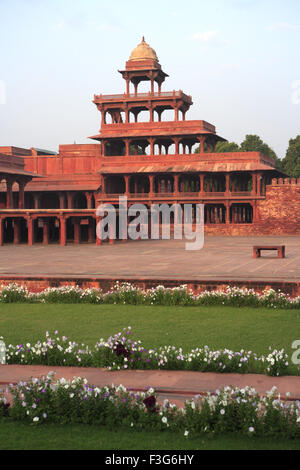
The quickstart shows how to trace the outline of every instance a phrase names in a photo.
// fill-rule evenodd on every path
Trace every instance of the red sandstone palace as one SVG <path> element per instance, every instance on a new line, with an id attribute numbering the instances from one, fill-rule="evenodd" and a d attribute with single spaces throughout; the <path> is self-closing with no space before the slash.
<path id="1" fill-rule="evenodd" d="M 236 235 L 280 233 L 300 234 L 300 181 L 287 179 L 276 169 L 273 159 L 256 152 L 214 154 L 215 144 L 224 138 L 217 135 L 215 127 L 205 121 L 187 120 L 186 115 L 192 103 L 192 98 L 181 91 L 162 91 L 162 85 L 168 76 L 162 69 L 156 54 L 143 38 L 142 42 L 134 49 L 121 74 L 126 83 L 126 91 L 118 95 L 95 95 L 93 101 L 102 115 L 100 134 L 90 137 L 98 143 L 83 145 L 59 145 L 59 153 L 33 148 L 0 147 L 0 245 L 7 243 L 25 243 L 29 244 L 56 242 L 64 245 L 68 242 L 78 243 L 83 242 L 100 243 L 96 236 L 96 207 L 102 202 L 118 205 L 119 195 L 127 195 L 128 204 L 141 203 L 147 205 L 163 203 L 171 205 L 175 203 L 205 204 L 205 233 Z M 150 82 L 149 91 L 140 93 L 138 89 L 140 82 Z M 193 153 L 198 146 L 200 152 Z M 164 120 L 166 113 L 170 120 Z"/>

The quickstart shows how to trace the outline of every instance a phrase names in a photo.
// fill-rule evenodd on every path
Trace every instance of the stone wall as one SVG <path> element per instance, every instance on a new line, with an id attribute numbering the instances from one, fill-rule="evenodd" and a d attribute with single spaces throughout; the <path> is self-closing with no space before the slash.
<path id="1" fill-rule="evenodd" d="M 205 226 L 205 235 L 244 236 L 277 235 L 300 235 L 300 179 L 290 178 L 292 179 L 273 179 L 271 185 L 266 186 L 266 194 L 265 199 L 262 199 L 257 202 L 257 209 L 256 220 L 251 224 L 227 224 L 209 225 Z"/>

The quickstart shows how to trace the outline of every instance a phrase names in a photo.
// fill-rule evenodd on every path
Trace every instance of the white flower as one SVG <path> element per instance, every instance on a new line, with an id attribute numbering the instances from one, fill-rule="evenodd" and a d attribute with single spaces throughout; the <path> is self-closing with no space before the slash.
<path id="1" fill-rule="evenodd" d="M 249 432 L 252 432 L 250 433 L 254 432 L 254 428 L 253 427 L 249 427 Z"/>
<path id="2" fill-rule="evenodd" d="M 163 417 L 162 420 L 162 422 L 166 424 L 167 422 L 167 417 Z"/>
<path id="3" fill-rule="evenodd" d="M 224 415 L 225 414 L 225 410 L 223 409 L 221 409 L 220 412 L 221 415 Z"/>
<path id="4" fill-rule="evenodd" d="M 186 438 L 189 434 L 189 431 L 186 430 L 184 433 L 184 435 Z"/>
<path id="5" fill-rule="evenodd" d="M 33 422 L 38 422 L 39 421 L 39 417 L 34 417 L 33 420 Z"/>

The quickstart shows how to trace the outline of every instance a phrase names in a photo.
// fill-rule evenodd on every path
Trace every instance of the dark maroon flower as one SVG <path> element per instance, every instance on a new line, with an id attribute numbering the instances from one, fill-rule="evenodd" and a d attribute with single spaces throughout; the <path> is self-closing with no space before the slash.
<path id="1" fill-rule="evenodd" d="M 149 396 L 143 400 L 143 402 L 149 412 L 155 413 L 158 412 L 159 408 L 160 407 L 156 406 L 156 398 L 153 396 Z"/>
<path id="2" fill-rule="evenodd" d="M 120 343 L 117 343 L 117 344 L 114 349 L 118 357 L 119 356 L 123 356 L 127 358 L 130 356 L 130 352 Z"/>
<path id="3" fill-rule="evenodd" d="M 1 405 L 2 411 L 2 416 L 8 416 L 8 410 L 10 406 L 10 403 L 3 403 L 2 401 Z"/>

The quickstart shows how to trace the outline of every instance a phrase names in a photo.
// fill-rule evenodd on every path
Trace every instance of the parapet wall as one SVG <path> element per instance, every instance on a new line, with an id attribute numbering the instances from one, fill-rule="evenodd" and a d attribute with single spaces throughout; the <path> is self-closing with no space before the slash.
<path id="1" fill-rule="evenodd" d="M 270 234 L 279 235 L 283 234 L 296 235 L 300 234 L 300 178 L 296 179 L 297 178 L 282 179 L 273 179 L 271 185 L 266 186 L 266 198 L 258 202 L 258 220 L 256 224 L 260 229 L 261 234 Z"/>

